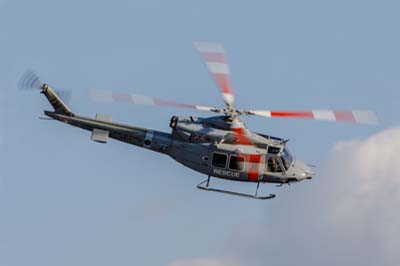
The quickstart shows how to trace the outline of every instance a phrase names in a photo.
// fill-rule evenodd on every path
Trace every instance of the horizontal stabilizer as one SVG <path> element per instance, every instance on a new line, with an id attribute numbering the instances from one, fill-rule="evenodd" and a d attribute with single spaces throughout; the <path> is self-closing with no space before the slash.
<path id="1" fill-rule="evenodd" d="M 107 143 L 108 138 L 109 134 L 109 131 L 97 129 L 93 129 L 91 137 L 91 140 L 96 142 L 103 143 Z"/>
<path id="2" fill-rule="evenodd" d="M 96 142 L 103 143 L 107 143 L 109 135 L 109 131 L 100 129 L 93 129 L 92 131 L 91 140 Z M 96 114 L 96 115 L 95 119 L 101 121 L 106 122 L 110 122 L 112 121 L 111 117 L 106 115 Z"/>

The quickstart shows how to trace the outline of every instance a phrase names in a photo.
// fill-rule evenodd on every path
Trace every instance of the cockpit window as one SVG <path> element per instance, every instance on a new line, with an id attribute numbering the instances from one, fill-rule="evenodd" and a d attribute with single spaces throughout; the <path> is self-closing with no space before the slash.
<path id="1" fill-rule="evenodd" d="M 282 160 L 284 164 L 284 166 L 286 170 L 291 166 L 293 162 L 293 158 L 289 151 L 288 151 L 286 147 L 283 151 L 282 156 Z"/>
<path id="2" fill-rule="evenodd" d="M 281 173 L 283 172 L 281 166 L 281 165 L 277 156 L 269 156 L 267 162 L 267 172 L 274 173 Z"/>
<path id="3" fill-rule="evenodd" d="M 280 151 L 280 147 L 269 146 L 268 149 L 268 154 L 278 154 Z"/>

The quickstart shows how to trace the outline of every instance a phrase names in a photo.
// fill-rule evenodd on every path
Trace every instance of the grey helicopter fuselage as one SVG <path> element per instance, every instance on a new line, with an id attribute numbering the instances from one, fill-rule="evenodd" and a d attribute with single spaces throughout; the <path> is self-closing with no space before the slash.
<path id="1" fill-rule="evenodd" d="M 256 133 L 250 133 L 249 137 L 252 145 L 240 144 L 231 128 L 230 122 L 223 116 L 218 116 L 206 118 L 186 117 L 172 117 L 170 124 L 173 132 L 169 133 L 111 122 L 110 116 L 97 115 L 94 119 L 76 115 L 67 107 L 52 89 L 46 87 L 43 92 L 56 111 L 45 111 L 45 115 L 51 118 L 92 132 L 91 139 L 97 142 L 105 143 L 109 137 L 127 143 L 168 155 L 180 163 L 196 171 L 209 176 L 238 181 L 283 183 L 294 182 L 312 178 L 312 173 L 306 165 L 298 160 L 294 160 L 286 148 L 286 142 L 282 139 Z"/>
<path id="2" fill-rule="evenodd" d="M 300 181 L 304 179 L 310 179 L 312 173 L 306 165 L 298 160 L 294 159 L 287 149 L 284 139 L 274 137 L 257 133 L 250 133 L 249 137 L 251 145 L 245 144 L 241 144 L 231 129 L 230 121 L 226 121 L 226 117 L 222 116 L 217 116 L 206 118 L 200 118 L 192 117 L 172 117 L 170 125 L 172 132 L 171 136 L 173 140 L 170 152 L 170 156 L 179 162 L 188 167 L 204 174 L 226 179 L 239 181 L 262 182 L 283 183 Z"/>

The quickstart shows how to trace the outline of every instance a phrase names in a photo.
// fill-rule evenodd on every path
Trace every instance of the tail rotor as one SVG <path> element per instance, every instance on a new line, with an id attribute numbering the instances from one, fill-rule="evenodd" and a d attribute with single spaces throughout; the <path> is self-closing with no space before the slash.
<path id="1" fill-rule="evenodd" d="M 48 86 L 48 85 L 42 82 L 39 76 L 36 72 L 31 69 L 28 69 L 21 77 L 18 84 L 18 90 L 23 91 L 38 91 L 43 92 Z M 69 103 L 71 99 L 72 95 L 71 90 L 67 89 L 65 89 L 55 88 L 54 91 L 65 103 Z"/>
<path id="2" fill-rule="evenodd" d="M 33 90 L 41 90 L 43 84 L 39 77 L 34 71 L 29 69 L 22 75 L 18 84 L 18 89 L 22 91 Z"/>

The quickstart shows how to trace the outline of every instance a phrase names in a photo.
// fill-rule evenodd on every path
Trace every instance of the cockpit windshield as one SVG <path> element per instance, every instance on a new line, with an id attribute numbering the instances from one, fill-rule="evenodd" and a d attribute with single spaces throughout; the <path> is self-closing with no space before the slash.
<path id="1" fill-rule="evenodd" d="M 290 153 L 287 148 L 284 148 L 282 154 L 282 156 L 281 157 L 283 162 L 286 169 L 286 170 L 291 166 L 293 162 L 293 158 L 291 154 Z"/>

